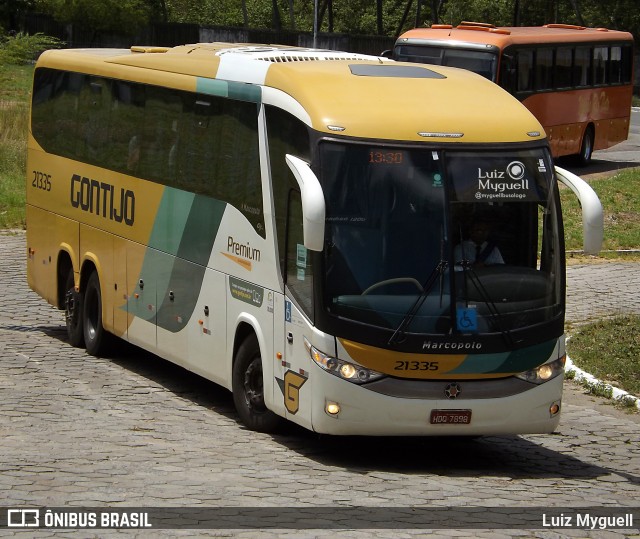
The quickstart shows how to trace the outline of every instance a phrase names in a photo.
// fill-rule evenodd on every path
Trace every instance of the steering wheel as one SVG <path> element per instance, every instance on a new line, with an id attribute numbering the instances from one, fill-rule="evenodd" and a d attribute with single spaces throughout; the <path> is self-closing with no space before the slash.
<path id="1" fill-rule="evenodd" d="M 399 278 L 394 278 L 383 280 L 373 284 L 363 291 L 361 295 L 366 295 L 380 287 L 385 286 L 390 284 L 407 283 L 413 284 L 417 288 L 419 292 L 423 292 L 423 288 L 420 282 L 414 278 L 410 277 L 397 277 Z"/>

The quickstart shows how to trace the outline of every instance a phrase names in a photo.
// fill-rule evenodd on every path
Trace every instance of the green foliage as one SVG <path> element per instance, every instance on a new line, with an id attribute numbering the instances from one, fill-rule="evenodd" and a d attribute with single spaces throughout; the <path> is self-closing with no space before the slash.
<path id="1" fill-rule="evenodd" d="M 26 146 L 28 115 L 28 103 L 33 69 L 33 65 L 10 65 L 0 62 L 0 228 L 19 228 L 24 226 L 25 220 L 25 184 Z"/>
<path id="2" fill-rule="evenodd" d="M 520 8 L 518 16 L 519 25 L 532 26 L 554 23 L 574 24 L 628 31 L 634 33 L 636 39 L 640 38 L 640 12 L 637 8 L 637 0 L 581 0 L 577 3 L 579 11 L 575 10 L 572 2 L 568 0 L 550 0 L 543 2 L 528 2 L 520 0 L 519 4 Z M 475 21 L 491 23 L 497 26 L 513 26 L 516 19 L 514 8 L 516 4 L 515 0 L 446 0 L 442 5 L 439 22 L 456 25 L 463 21 Z M 428 25 L 433 22 L 429 12 L 425 9 L 423 22 Z"/>
<path id="3" fill-rule="evenodd" d="M 152 6 L 157 7 L 158 3 L 144 0 L 37 0 L 38 8 L 44 12 L 49 13 L 59 22 L 79 24 L 96 32 L 111 32 L 123 34 L 134 33 L 141 27 L 149 22 L 152 17 Z"/>
<path id="4" fill-rule="evenodd" d="M 16 36 L 0 38 L 0 65 L 17 65 L 26 64 L 34 61 L 40 53 L 47 49 L 56 48 L 60 47 L 61 43 L 58 39 L 44 35 L 40 33 L 33 35 L 18 33 Z"/>
<path id="5" fill-rule="evenodd" d="M 9 0 L 20 3 L 22 11 L 35 10 L 52 14 L 59 22 L 81 24 L 96 32 L 109 31 L 122 34 L 133 33 L 147 23 L 158 20 L 181 23 L 258 28 L 280 28 L 310 32 L 313 28 L 314 17 L 312 0 L 170 0 Z M 640 12 L 637 8 L 637 0 L 578 0 L 579 12 L 574 9 L 574 2 L 567 0 L 546 0 L 542 2 L 528 2 L 523 0 L 422 0 L 418 27 L 438 22 L 456 25 L 464 20 L 486 22 L 498 25 L 513 25 L 516 18 L 514 11 L 516 4 L 520 6 L 518 17 L 519 25 L 540 25 L 552 22 L 568 23 L 630 31 L 640 40 Z M 378 34 L 376 0 L 333 0 L 333 33 Z M 403 19 L 409 0 L 382 0 L 383 35 L 394 36 Z M 402 30 L 407 30 L 415 25 L 417 0 L 413 0 Z M 329 14 L 325 11 L 320 30 L 324 32 L 329 31 Z M 325 6 L 324 0 L 318 0 L 319 6 Z M 8 18 L 0 13 L 0 22 Z M 277 6 L 279 16 L 275 16 L 274 6 Z M 438 6 L 437 14 L 432 13 L 434 6 Z"/>
<path id="6" fill-rule="evenodd" d="M 612 386 L 622 388 L 633 395 L 640 396 L 640 315 L 624 315 L 579 327 L 571 337 L 567 345 L 569 355 L 574 363 L 583 370 L 589 372 L 598 379 Z M 603 391 L 603 386 L 596 389 Z"/>

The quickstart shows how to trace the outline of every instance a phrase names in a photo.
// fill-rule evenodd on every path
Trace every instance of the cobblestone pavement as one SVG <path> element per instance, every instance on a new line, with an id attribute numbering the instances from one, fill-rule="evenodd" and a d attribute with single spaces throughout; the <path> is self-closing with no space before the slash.
<path id="1" fill-rule="evenodd" d="M 640 537 L 640 416 L 623 413 L 567 383 L 562 421 L 554 435 L 488 437 L 470 440 L 448 439 L 319 437 L 293 427 L 277 436 L 249 432 L 238 423 L 229 392 L 139 350 L 124 348 L 112 359 L 95 358 L 66 344 L 62 315 L 26 288 L 24 234 L 0 234 L 0 495 L 4 507 L 213 507 L 246 508 L 294 509 L 310 516 L 303 529 L 263 529 L 22 531 L 0 530 L 0 535 L 27 537 L 229 537 L 252 538 L 291 537 L 403 538 L 408 537 Z M 590 317 L 638 306 L 638 265 L 569 267 L 569 317 Z M 447 526 L 452 527 L 465 515 L 494 516 L 500 523 L 500 514 L 488 508 L 520 508 L 540 522 L 539 529 L 506 529 L 498 523 L 491 529 L 441 529 L 431 533 L 411 523 L 412 515 L 427 507 L 455 507 Z M 576 529 L 550 529 L 542 526 L 543 512 L 554 510 L 568 516 L 578 507 L 601 508 L 605 506 L 633 511 L 635 528 L 626 532 Z M 591 307 L 585 311 L 578 306 L 586 298 Z"/>
<path id="2" fill-rule="evenodd" d="M 567 303 L 566 318 L 568 327 L 614 315 L 634 313 L 640 315 L 640 263 L 634 262 L 608 262 L 593 264 L 571 265 L 567 266 Z"/>

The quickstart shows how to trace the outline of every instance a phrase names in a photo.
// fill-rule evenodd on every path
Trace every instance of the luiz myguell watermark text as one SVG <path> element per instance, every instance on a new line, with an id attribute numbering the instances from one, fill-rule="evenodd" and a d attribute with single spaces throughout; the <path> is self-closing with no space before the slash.
<path id="1" fill-rule="evenodd" d="M 557 529 L 640 531 L 640 507 L 581 507 L 567 508 L 517 507 L 366 507 L 325 506 L 318 507 L 167 507 L 157 508 L 121 507 L 10 507 L 0 508 L 0 528 L 63 529 L 332 529 Z"/>

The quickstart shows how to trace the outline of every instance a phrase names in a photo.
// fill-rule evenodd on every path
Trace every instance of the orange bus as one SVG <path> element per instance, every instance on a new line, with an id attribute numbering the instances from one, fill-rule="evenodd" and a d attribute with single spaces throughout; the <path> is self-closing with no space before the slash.
<path id="1" fill-rule="evenodd" d="M 410 30 L 399 37 L 391 56 L 397 60 L 458 67 L 474 71 L 497 83 L 521 101 L 538 119 L 546 131 L 554 156 L 577 155 L 581 164 L 588 164 L 593 150 L 604 149 L 627 139 L 628 135 L 632 94 L 633 39 L 630 33 L 605 29 L 559 24 L 550 24 L 540 27 L 496 27 L 486 23 L 462 22 L 459 26 L 441 25 Z"/>

